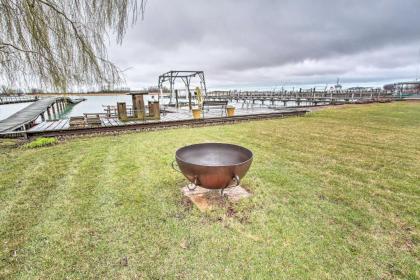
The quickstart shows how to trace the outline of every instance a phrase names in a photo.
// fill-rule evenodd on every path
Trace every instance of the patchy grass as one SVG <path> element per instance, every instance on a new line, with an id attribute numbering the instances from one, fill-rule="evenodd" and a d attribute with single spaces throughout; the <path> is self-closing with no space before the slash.
<path id="1" fill-rule="evenodd" d="M 37 148 L 54 145 L 54 144 L 58 143 L 58 140 L 56 138 L 52 137 L 44 138 L 46 137 L 40 137 L 30 142 L 25 144 L 24 147 L 30 149 Z"/>
<path id="2" fill-rule="evenodd" d="M 37 149 L 0 148 L 0 279 L 54 279 L 131 279 L 135 278 L 168 279 L 286 279 L 306 278 L 317 279 L 419 279 L 420 131 L 420 103 L 393 103 L 326 110 L 310 114 L 305 117 L 244 123 L 236 125 L 172 130 L 104 137 L 74 139 L 59 145 Z M 209 141 L 229 142 L 243 145 L 253 150 L 256 159 L 242 183 L 255 194 L 252 198 L 213 212 L 202 213 L 182 199 L 179 188 L 187 181 L 169 167 L 176 149 L 187 144 Z"/>

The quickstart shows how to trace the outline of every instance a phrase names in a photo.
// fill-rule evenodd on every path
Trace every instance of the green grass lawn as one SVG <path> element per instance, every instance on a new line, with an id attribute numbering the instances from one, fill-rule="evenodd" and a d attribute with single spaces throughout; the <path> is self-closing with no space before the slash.
<path id="1" fill-rule="evenodd" d="M 74 139 L 53 146 L 30 149 L 24 147 L 14 148 L 9 139 L 0 141 L 0 279 L 136 279 L 350 279 L 419 279 L 420 199 L 420 103 L 392 103 L 323 110 L 304 117 L 251 122 L 234 125 L 179 129 L 112 136 Z M 187 181 L 170 167 L 176 149 L 187 144 L 216 141 L 240 144 L 254 151 L 254 163 L 242 183 L 255 194 L 240 203 L 204 213 L 184 201 L 179 190 Z"/>

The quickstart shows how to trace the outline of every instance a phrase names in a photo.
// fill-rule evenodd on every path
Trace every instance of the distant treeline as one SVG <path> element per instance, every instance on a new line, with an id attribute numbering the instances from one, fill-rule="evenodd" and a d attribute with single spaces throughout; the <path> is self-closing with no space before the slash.
<path id="1" fill-rule="evenodd" d="M 94 91 L 90 90 L 84 91 L 77 91 L 61 92 L 47 91 L 40 89 L 32 88 L 34 89 L 25 90 L 19 89 L 9 88 L 5 86 L 0 86 L 0 95 L 10 95 L 17 96 L 15 95 L 36 94 L 73 94 L 71 93 L 78 94 L 125 94 L 132 91 L 141 91 L 156 92 L 160 92 L 160 89 L 156 86 L 152 86 L 138 90 L 132 90 L 129 88 L 121 88 L 115 89 L 107 88 L 103 88 L 100 90 Z M 162 87 L 162 92 L 167 93 L 171 91 L 166 87 Z"/>

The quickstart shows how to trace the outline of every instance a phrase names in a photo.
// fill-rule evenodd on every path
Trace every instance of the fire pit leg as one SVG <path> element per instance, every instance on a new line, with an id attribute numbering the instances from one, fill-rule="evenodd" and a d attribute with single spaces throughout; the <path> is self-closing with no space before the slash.
<path id="1" fill-rule="evenodd" d="M 197 187 L 197 185 L 191 183 L 187 185 L 188 190 L 190 191 L 194 191 Z"/>
<path id="2" fill-rule="evenodd" d="M 230 184 L 224 188 L 220 189 L 220 193 L 222 197 L 224 197 L 224 193 L 227 188 L 238 187 L 240 184 L 240 179 L 238 175 L 234 175 L 232 179 L 234 183 L 234 185 Z"/>
<path id="3" fill-rule="evenodd" d="M 195 177 L 194 183 L 191 183 L 187 185 L 188 189 L 191 191 L 195 190 L 197 188 L 198 184 L 198 177 Z"/>

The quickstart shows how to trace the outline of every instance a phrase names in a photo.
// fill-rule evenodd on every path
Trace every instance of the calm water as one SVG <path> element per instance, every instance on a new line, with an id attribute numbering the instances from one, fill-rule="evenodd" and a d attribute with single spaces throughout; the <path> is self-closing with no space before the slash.
<path id="1" fill-rule="evenodd" d="M 114 96 L 72 96 L 73 99 L 78 98 L 86 98 L 87 100 L 79 103 L 73 106 L 69 107 L 69 109 L 62 117 L 81 116 L 85 113 L 103 113 L 104 111 L 103 105 L 112 105 L 116 106 L 117 102 L 126 102 L 128 106 L 131 102 L 131 96 L 125 95 L 118 95 Z"/>
<path id="2" fill-rule="evenodd" d="M 105 111 L 102 105 L 112 105 L 116 106 L 117 102 L 126 102 L 128 106 L 132 104 L 131 96 L 125 95 L 117 95 L 115 96 L 70 96 L 74 99 L 79 98 L 86 98 L 87 100 L 77 104 L 73 106 L 68 106 L 67 109 L 61 117 L 62 118 L 67 118 L 71 116 L 80 116 L 84 113 L 101 113 Z M 30 105 L 32 103 L 19 103 L 21 104 L 0 105 L 0 120 L 4 119 L 8 117 L 18 111 Z M 147 102 L 152 97 L 145 97 L 145 102 Z"/>
<path id="3" fill-rule="evenodd" d="M 8 117 L 14 113 L 30 105 L 32 103 L 18 103 L 18 104 L 0 105 L 0 120 L 4 119 Z"/>
<path id="4" fill-rule="evenodd" d="M 126 102 L 128 106 L 132 104 L 131 96 L 126 95 L 104 96 L 70 96 L 74 99 L 79 98 L 85 98 L 87 100 L 72 106 L 68 106 L 66 111 L 59 118 L 67 118 L 73 116 L 81 116 L 85 113 L 104 113 L 104 107 L 102 106 L 111 105 L 116 106 L 117 102 Z M 8 117 L 18 111 L 30 105 L 32 103 L 19 103 L 21 104 L 0 105 L 0 120 L 4 119 Z M 145 102 L 147 105 L 147 101 L 152 100 L 152 96 L 145 96 Z M 167 98 L 160 102 L 162 103 L 166 103 L 169 101 Z M 187 102 L 187 100 L 180 98 L 180 102 Z M 292 106 L 296 105 L 290 102 L 287 106 Z M 242 104 L 233 104 L 238 106 L 242 106 Z M 258 102 L 256 102 L 255 106 L 258 106 Z M 303 102 L 302 105 L 306 105 Z"/>

